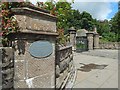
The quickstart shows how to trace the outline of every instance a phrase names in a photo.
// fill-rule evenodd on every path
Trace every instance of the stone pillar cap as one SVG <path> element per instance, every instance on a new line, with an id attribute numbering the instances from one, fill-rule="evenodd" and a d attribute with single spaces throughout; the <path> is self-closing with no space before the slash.
<path id="1" fill-rule="evenodd" d="M 100 35 L 98 33 L 94 33 L 94 35 Z"/>
<path id="2" fill-rule="evenodd" d="M 77 30 L 73 27 L 69 28 L 69 31 L 75 31 Z"/>

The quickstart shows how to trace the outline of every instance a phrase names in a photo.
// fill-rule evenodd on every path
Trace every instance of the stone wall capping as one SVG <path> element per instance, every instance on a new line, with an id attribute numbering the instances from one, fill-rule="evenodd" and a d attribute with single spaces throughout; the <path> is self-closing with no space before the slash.
<path id="1" fill-rule="evenodd" d="M 37 8 L 37 10 L 33 8 L 29 7 L 23 7 L 19 8 L 13 8 L 11 9 L 13 13 L 18 14 L 25 14 L 23 15 L 27 14 L 31 14 L 29 13 L 34 14 L 36 14 L 34 13 L 44 15 L 50 17 L 55 20 L 57 20 L 57 17 L 45 12 L 42 12 L 44 11 L 40 9 L 38 10 Z"/>
<path id="2" fill-rule="evenodd" d="M 59 45 L 57 50 L 59 51 L 70 48 L 71 46 L 72 48 L 72 45 L 64 46 L 63 47 Z"/>
<path id="3" fill-rule="evenodd" d="M 22 5 L 22 7 L 27 7 L 37 10 L 42 11 L 46 13 L 51 13 L 49 11 L 36 6 L 34 6 L 30 4 L 28 5 Z"/>

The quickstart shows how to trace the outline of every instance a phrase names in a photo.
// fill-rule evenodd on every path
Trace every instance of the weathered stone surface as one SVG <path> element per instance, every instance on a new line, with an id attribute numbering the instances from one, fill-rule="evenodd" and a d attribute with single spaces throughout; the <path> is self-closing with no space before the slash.
<path id="1" fill-rule="evenodd" d="M 42 75 L 43 76 L 47 74 L 50 74 L 48 75 L 52 78 L 48 80 L 51 80 L 49 81 L 46 79 L 46 82 L 43 81 L 40 82 L 44 82 L 42 83 L 46 85 L 47 82 L 52 82 L 56 81 L 53 79 L 55 79 L 55 75 L 54 77 L 55 71 L 55 47 L 54 43 L 52 43 L 53 47 L 53 52 L 49 57 L 45 58 L 35 58 L 30 55 L 29 50 L 29 46 L 32 45 L 30 44 L 34 42 L 34 40 L 28 40 L 28 42 L 27 40 L 24 48 L 25 52 L 24 54 L 20 54 L 19 56 L 18 51 L 17 49 L 16 51 L 16 55 L 15 57 L 19 60 L 15 60 L 15 79 L 14 83 L 16 83 L 20 81 L 21 80 L 28 80 L 32 78 L 35 79 L 33 78 L 39 77 L 39 79 L 41 78 L 41 80 L 43 80 L 42 77 L 43 79 Z M 40 83 L 37 83 L 37 78 L 36 81 L 34 80 L 33 82 L 35 81 L 35 83 L 32 85 L 36 85 L 35 88 L 40 88 Z M 22 83 L 20 87 L 24 87 L 26 86 L 22 86 Z M 51 87 L 55 85 L 53 83 L 53 85 L 51 84 L 52 85 Z M 46 77 L 48 76 L 44 77 L 45 78 L 48 78 Z M 54 74 L 51 73 L 53 73 L 54 71 Z M 17 85 L 19 84 L 14 84 Z M 19 86 L 14 86 L 17 87 Z"/>
<path id="2" fill-rule="evenodd" d="M 28 88 L 28 84 L 27 86 L 26 81 L 22 80 L 24 81 L 18 81 L 14 83 L 14 88 L 17 88 L 15 89 L 20 88 Z"/>
<path id="3" fill-rule="evenodd" d="M 57 79 L 60 75 L 60 69 L 58 65 L 56 65 L 56 73 L 55 71 L 56 75 L 56 77 Z"/>
<path id="4" fill-rule="evenodd" d="M 101 43 L 100 41 L 99 48 L 102 49 L 119 49 L 120 43 L 118 42 L 109 42 Z"/>
<path id="5" fill-rule="evenodd" d="M 56 79 L 56 88 L 60 88 L 62 85 L 64 81 L 65 77 L 63 73 L 61 73 L 59 78 Z"/>
<path id="6" fill-rule="evenodd" d="M 46 75 L 42 75 L 37 77 L 33 79 L 33 87 L 36 88 L 53 88 L 54 87 L 53 84 L 54 80 L 50 80 L 54 78 L 51 77 L 55 77 L 50 74 L 44 74 Z M 54 76 L 54 73 L 53 74 Z"/>
<path id="7" fill-rule="evenodd" d="M 72 65 L 73 67 L 73 61 L 69 62 L 68 72 L 72 71 L 71 70 Z"/>
<path id="8" fill-rule="evenodd" d="M 88 32 L 87 34 L 88 44 L 88 50 L 93 50 L 93 33 L 92 32 Z"/>
<path id="9" fill-rule="evenodd" d="M 60 62 L 60 72 L 62 72 L 67 68 L 68 64 L 67 65 L 67 60 L 65 59 L 64 61 Z"/>
<path id="10" fill-rule="evenodd" d="M 10 68 L 6 70 L 2 70 L 3 75 L 4 74 L 8 74 L 12 72 L 14 72 L 14 68 Z"/>
<path id="11" fill-rule="evenodd" d="M 21 31 L 26 30 L 26 24 L 27 24 L 26 20 L 26 16 L 24 15 L 15 15 L 16 19 L 18 22 L 18 23 L 20 30 L 23 30 Z"/>
<path id="12" fill-rule="evenodd" d="M 20 32 L 21 31 L 30 32 L 40 32 L 38 31 L 47 32 L 45 31 L 50 32 L 56 32 L 56 17 L 51 15 L 47 13 L 44 13 L 40 11 L 32 9 L 33 8 L 29 8 L 25 7 L 27 8 L 15 8 L 11 10 L 16 13 L 18 14 L 14 16 L 17 18 L 19 25 L 21 28 Z M 24 12 L 24 16 L 23 14 Z"/>
<path id="13" fill-rule="evenodd" d="M 14 61 L 13 63 L 14 59 L 14 53 L 12 48 L 8 47 L 2 47 L 1 49 L 0 47 L 1 51 L 0 53 L 1 53 L 2 64 L 3 62 L 2 69 L 2 88 L 5 89 L 5 88 L 12 89 L 14 85 L 13 83 L 14 75 L 14 63 L 13 65 Z"/>
<path id="14" fill-rule="evenodd" d="M 72 46 L 72 50 L 75 50 L 76 48 L 76 29 L 75 31 L 74 27 L 72 27 L 69 29 L 70 39 L 70 43 L 71 43 L 73 47 Z"/>
<path id="15" fill-rule="evenodd" d="M 28 72 L 27 71 L 28 74 L 29 79 L 30 78 L 41 75 L 48 73 L 50 73 L 54 71 L 55 67 L 54 63 L 56 63 L 52 60 L 54 60 L 54 58 L 50 60 L 42 60 L 36 61 L 38 60 L 32 60 L 28 61 L 28 68 L 27 66 Z"/>
<path id="16" fill-rule="evenodd" d="M 73 54 L 71 54 L 70 57 L 70 61 L 74 60 L 73 59 Z"/>
<path id="17" fill-rule="evenodd" d="M 27 27 L 26 25 L 27 29 L 32 30 L 44 31 L 55 32 L 56 32 L 56 25 L 55 21 L 52 21 L 42 17 L 34 16 L 34 19 L 32 16 L 28 16 L 30 17 L 27 17 L 26 21 L 27 19 L 26 23 L 27 21 Z"/>
<path id="18" fill-rule="evenodd" d="M 19 61 L 25 60 L 25 55 L 19 55 L 19 53 L 18 55 L 19 51 L 16 51 L 15 54 L 15 60 L 16 62 Z"/>
<path id="19" fill-rule="evenodd" d="M 26 77 L 26 72 L 27 72 L 25 64 L 27 62 L 23 61 L 18 61 L 16 62 L 15 63 L 15 75 L 14 79 L 17 81 L 20 80 L 24 80 Z M 15 81 L 15 83 L 16 83 L 16 82 Z"/>
<path id="20" fill-rule="evenodd" d="M 9 90 L 13 88 L 14 84 L 13 82 L 13 78 L 8 80 L 4 80 L 3 79 L 4 83 L 2 83 L 2 89 L 9 89 Z"/>
<path id="21" fill-rule="evenodd" d="M 60 88 L 63 84 L 68 75 L 68 73 L 67 69 L 65 70 L 64 71 L 64 72 L 60 74 L 59 78 L 56 79 L 56 88 Z"/>
<path id="22" fill-rule="evenodd" d="M 99 34 L 94 34 L 94 49 L 99 49 Z"/>
<path id="23" fill-rule="evenodd" d="M 56 61 L 57 59 L 56 63 L 57 61 L 57 66 L 58 66 L 60 70 L 60 74 L 58 73 L 59 74 L 57 78 L 56 76 L 56 88 L 58 88 L 58 89 L 62 87 L 66 87 L 64 86 L 73 78 L 69 78 L 68 73 L 71 73 L 72 72 L 73 62 L 72 63 L 73 59 L 72 48 L 71 46 L 62 47 L 58 46 L 60 47 L 56 49 L 58 50 L 57 55 L 56 59 L 57 57 Z"/>

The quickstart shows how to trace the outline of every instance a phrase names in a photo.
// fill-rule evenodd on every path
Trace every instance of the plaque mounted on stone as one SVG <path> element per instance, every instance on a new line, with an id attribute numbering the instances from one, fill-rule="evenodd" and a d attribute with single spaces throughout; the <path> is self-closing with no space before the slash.
<path id="1" fill-rule="evenodd" d="M 43 58 L 47 57 L 51 55 L 53 51 L 53 48 L 51 43 L 47 41 L 35 41 L 37 42 L 33 42 L 30 46 L 29 49 L 29 53 L 32 54 L 30 55 L 36 58 Z"/>

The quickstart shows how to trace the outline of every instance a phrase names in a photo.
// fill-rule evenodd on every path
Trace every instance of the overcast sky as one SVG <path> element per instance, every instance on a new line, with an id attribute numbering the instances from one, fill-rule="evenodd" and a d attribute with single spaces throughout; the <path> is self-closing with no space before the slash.
<path id="1" fill-rule="evenodd" d="M 80 12 L 85 11 L 89 12 L 93 17 L 94 18 L 101 20 L 108 19 L 108 20 L 112 18 L 118 10 L 118 4 L 116 3 L 120 0 L 96 0 L 98 1 L 94 0 L 74 0 L 74 4 L 72 4 L 72 8 L 77 10 L 77 8 Z M 34 5 L 37 1 L 41 1 L 44 2 L 48 0 L 46 0 L 30 0 Z M 70 1 L 72 0 L 68 0 L 66 1 Z M 57 1 L 59 0 L 54 0 Z"/>

